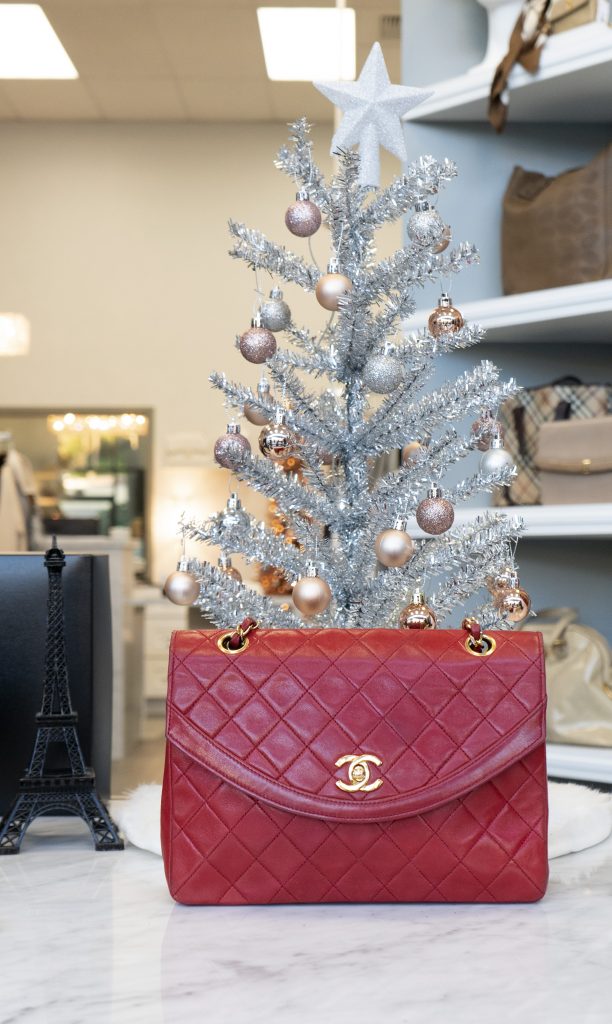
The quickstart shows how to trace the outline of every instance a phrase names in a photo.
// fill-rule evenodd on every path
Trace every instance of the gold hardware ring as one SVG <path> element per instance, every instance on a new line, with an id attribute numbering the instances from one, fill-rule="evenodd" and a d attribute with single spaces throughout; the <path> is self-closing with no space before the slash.
<path id="1" fill-rule="evenodd" d="M 495 651 L 497 644 L 494 638 L 487 634 L 483 633 L 477 642 L 472 635 L 468 635 L 464 643 L 465 649 L 471 654 L 475 656 L 484 657 L 491 655 Z"/>
<path id="2" fill-rule="evenodd" d="M 234 655 L 243 652 L 249 645 L 249 641 L 248 634 L 259 625 L 257 622 L 251 622 L 244 631 L 241 626 L 234 630 L 223 634 L 218 638 L 217 643 L 218 648 L 227 654 Z M 229 640 L 238 633 L 240 641 L 239 647 L 229 647 Z"/>

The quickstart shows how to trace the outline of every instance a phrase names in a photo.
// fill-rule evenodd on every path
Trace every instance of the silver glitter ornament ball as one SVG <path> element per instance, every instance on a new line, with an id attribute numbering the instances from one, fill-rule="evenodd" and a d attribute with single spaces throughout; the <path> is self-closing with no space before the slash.
<path id="1" fill-rule="evenodd" d="M 389 394 L 397 388 L 404 378 L 404 368 L 396 357 L 388 353 L 382 353 L 371 356 L 365 365 L 363 373 L 363 383 L 368 390 L 377 394 Z"/>
<path id="2" fill-rule="evenodd" d="M 241 335 L 239 345 L 241 353 L 246 360 L 252 363 L 259 364 L 264 362 L 275 354 L 277 345 L 276 340 L 273 333 L 262 325 L 261 315 L 257 315 L 252 321 L 250 328 Z"/>
<path id="3" fill-rule="evenodd" d="M 451 502 L 443 497 L 441 489 L 433 486 L 427 493 L 427 497 L 420 502 L 416 511 L 416 519 L 419 526 L 425 533 L 432 535 L 439 535 L 447 531 L 454 523 L 454 509 Z"/>
<path id="4" fill-rule="evenodd" d="M 164 585 L 163 592 L 166 597 L 173 603 L 180 606 L 189 606 L 198 598 L 200 591 L 200 586 L 198 582 L 194 577 L 187 569 L 187 561 L 182 559 L 178 564 L 177 570 L 169 575 Z"/>
<path id="5" fill-rule="evenodd" d="M 283 298 L 283 292 L 278 288 L 272 288 L 269 299 L 264 302 L 261 308 L 261 317 L 263 326 L 270 331 L 275 332 L 286 330 L 291 322 L 291 312 L 289 307 Z"/>
<path id="6" fill-rule="evenodd" d="M 409 219 L 407 228 L 409 237 L 414 243 L 424 248 L 430 249 L 437 245 L 442 240 L 446 226 L 439 214 L 426 202 L 416 204 L 415 211 Z"/>
<path id="7" fill-rule="evenodd" d="M 321 224 L 322 218 L 320 209 L 308 197 L 308 193 L 304 190 L 300 190 L 296 196 L 296 200 L 288 208 L 285 215 L 285 223 L 289 231 L 297 237 L 309 237 L 315 234 Z"/>
<path id="8" fill-rule="evenodd" d="M 226 433 L 217 439 L 214 446 L 214 458 L 220 466 L 232 470 L 239 466 L 251 449 L 248 439 L 240 433 L 240 427 L 236 424 L 229 424 Z"/>

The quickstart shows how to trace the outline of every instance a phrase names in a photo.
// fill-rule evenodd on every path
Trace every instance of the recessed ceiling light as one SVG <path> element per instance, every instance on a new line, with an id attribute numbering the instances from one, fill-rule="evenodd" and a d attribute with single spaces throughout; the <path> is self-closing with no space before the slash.
<path id="1" fill-rule="evenodd" d="M 270 79 L 276 81 L 353 80 L 356 74 L 355 11 L 350 8 L 306 8 L 260 7 L 257 11 L 267 73 Z"/>
<path id="2" fill-rule="evenodd" d="M 37 4 L 0 3 L 0 79 L 78 79 L 78 73 L 41 7 Z"/>

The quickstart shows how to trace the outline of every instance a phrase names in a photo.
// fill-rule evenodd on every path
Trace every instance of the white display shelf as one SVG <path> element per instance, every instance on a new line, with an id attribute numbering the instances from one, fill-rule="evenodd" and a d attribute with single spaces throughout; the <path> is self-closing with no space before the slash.
<path id="1" fill-rule="evenodd" d="M 612 504 L 608 503 L 599 504 L 530 506 L 513 506 L 505 508 L 481 508 L 460 507 L 455 510 L 455 525 L 461 525 L 488 511 L 500 511 L 510 516 L 518 516 L 524 521 L 525 531 L 522 536 L 522 541 L 538 538 L 595 538 L 612 536 Z M 409 533 L 416 538 L 422 538 L 426 536 L 412 519 L 407 528 Z"/>
<path id="2" fill-rule="evenodd" d="M 610 99 L 612 76 L 612 30 L 606 22 L 595 22 L 549 38 L 544 47 L 539 71 L 533 76 L 517 65 L 510 74 L 510 122 L 610 122 L 612 113 Z M 480 65 L 461 76 L 431 84 L 434 96 L 405 115 L 405 121 L 481 121 L 486 120 L 489 94 L 493 71 L 491 66 Z"/>
<path id="3" fill-rule="evenodd" d="M 573 780 L 582 780 L 612 784 L 612 748 L 567 745 L 547 743 L 547 770 L 550 777 Z"/>
<path id="4" fill-rule="evenodd" d="M 462 313 L 468 322 L 481 324 L 488 333 L 485 341 L 498 343 L 527 342 L 583 342 L 612 343 L 612 278 L 594 282 L 500 297 L 461 304 Z M 431 310 L 421 309 L 402 325 L 407 332 L 423 329 Z"/>

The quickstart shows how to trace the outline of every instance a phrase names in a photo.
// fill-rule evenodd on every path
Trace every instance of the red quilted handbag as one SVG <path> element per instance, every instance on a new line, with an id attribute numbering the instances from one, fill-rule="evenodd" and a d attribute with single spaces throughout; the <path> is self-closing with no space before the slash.
<path id="1" fill-rule="evenodd" d="M 162 848 L 171 896 L 185 904 L 248 904 L 354 902 L 526 902 L 541 899 L 547 884 L 547 794 L 545 752 L 545 686 L 541 634 L 530 632 L 480 634 L 480 629 L 416 631 L 385 629 L 255 629 L 252 621 L 231 635 L 213 631 L 183 631 L 173 634 L 170 654 L 166 760 L 162 806 Z"/>

